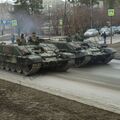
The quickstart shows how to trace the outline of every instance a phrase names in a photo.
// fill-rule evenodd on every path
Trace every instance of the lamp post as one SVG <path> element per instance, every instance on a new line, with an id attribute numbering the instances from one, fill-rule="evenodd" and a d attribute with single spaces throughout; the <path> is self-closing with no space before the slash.
<path id="1" fill-rule="evenodd" d="M 110 23 L 111 35 L 110 43 L 112 44 L 112 33 L 113 35 L 112 26 L 112 17 L 115 16 L 115 10 L 113 9 L 108 9 L 108 15 L 110 18 Z"/>
<path id="2" fill-rule="evenodd" d="M 111 35 L 110 44 L 112 44 L 112 33 L 113 35 L 112 26 L 112 16 L 110 17 L 111 25 L 110 23 L 111 27 L 110 25 Z"/>
<path id="3" fill-rule="evenodd" d="M 112 24 L 113 20 L 112 19 L 115 15 L 115 11 L 114 7 L 115 1 L 113 0 L 109 0 L 109 4 L 108 15 L 110 17 L 110 21 L 111 25 L 110 23 L 111 35 L 110 43 L 111 45 L 113 40 L 112 39 L 113 30 L 112 32 Z"/>

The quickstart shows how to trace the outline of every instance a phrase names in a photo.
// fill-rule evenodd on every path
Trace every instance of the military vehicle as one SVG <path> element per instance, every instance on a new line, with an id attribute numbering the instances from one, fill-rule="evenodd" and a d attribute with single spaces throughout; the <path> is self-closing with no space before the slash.
<path id="1" fill-rule="evenodd" d="M 19 73 L 23 73 L 25 75 L 30 75 L 35 73 L 38 72 L 41 66 L 41 64 L 42 60 L 40 56 L 33 54 L 24 46 L 20 46 L 11 44 L 10 45 L 0 44 L 0 67 L 1 69 L 5 69 L 9 71 L 15 72 L 15 71 Z"/>
<path id="2" fill-rule="evenodd" d="M 75 64 L 73 64 L 77 67 L 80 67 L 86 65 L 91 59 L 91 54 L 87 49 L 85 50 L 86 49 L 81 49 L 81 46 L 80 46 L 74 42 L 54 42 L 55 45 L 63 52 L 69 52 L 75 55 Z"/>
<path id="3" fill-rule="evenodd" d="M 80 44 L 78 44 L 75 42 L 71 42 L 68 40 L 70 39 L 65 36 L 56 36 L 58 37 L 45 38 L 41 38 L 41 41 L 45 41 L 44 42 L 53 44 L 58 48 L 61 53 L 66 53 L 64 52 L 69 53 L 75 54 L 74 55 L 74 66 L 79 67 L 86 65 L 91 59 L 91 52 L 86 49 L 81 49 L 81 48 Z"/>
<path id="4" fill-rule="evenodd" d="M 26 47 L 32 52 L 33 52 L 38 55 L 41 56 L 42 60 L 41 69 L 47 69 L 45 68 L 49 69 L 53 69 L 59 71 L 67 71 L 69 69 L 70 65 L 70 59 L 67 55 L 61 54 L 60 54 L 55 47 L 54 49 L 49 45 L 51 44 L 40 43 L 42 44 L 36 45 L 27 45 Z"/>
<path id="5" fill-rule="evenodd" d="M 58 55 L 56 56 L 59 56 L 64 59 L 66 58 L 69 59 L 69 63 L 71 67 L 73 63 L 74 64 L 75 55 L 69 52 L 61 52 L 54 44 L 48 43 L 41 43 L 38 45 L 45 47 L 46 47 L 48 52 L 51 51 L 52 52 L 56 52 L 54 53 Z"/>
<path id="6" fill-rule="evenodd" d="M 114 60 L 114 56 L 116 52 L 113 48 L 110 48 L 105 45 L 101 45 L 95 42 L 88 41 L 84 41 L 86 42 L 81 43 L 82 48 L 85 49 L 86 49 L 92 53 L 91 55 L 91 59 L 89 63 L 95 64 L 102 63 L 100 64 L 105 64 L 109 63 L 113 58 Z"/>

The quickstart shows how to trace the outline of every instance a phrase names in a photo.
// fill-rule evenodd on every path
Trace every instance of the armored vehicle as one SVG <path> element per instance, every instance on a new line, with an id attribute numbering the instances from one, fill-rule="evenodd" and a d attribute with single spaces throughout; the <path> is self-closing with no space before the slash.
<path id="1" fill-rule="evenodd" d="M 69 69 L 70 65 L 70 59 L 67 55 L 63 55 L 58 52 L 57 49 L 54 48 L 49 45 L 51 44 L 40 43 L 42 44 L 36 45 L 27 45 L 26 47 L 32 52 L 33 52 L 38 55 L 41 56 L 42 60 L 41 69 L 47 69 L 45 68 L 52 69 L 60 71 L 67 71 Z"/>
<path id="2" fill-rule="evenodd" d="M 109 48 L 105 45 L 101 45 L 95 42 L 88 41 L 84 42 L 81 44 L 81 45 L 83 49 L 86 49 L 92 53 L 91 56 L 91 61 L 89 63 L 97 64 L 95 63 L 99 64 L 97 63 L 105 64 L 109 63 L 113 58 L 114 60 L 114 56 L 116 52 L 113 48 Z"/>
<path id="3" fill-rule="evenodd" d="M 62 58 L 62 59 L 66 59 L 66 57 L 69 61 L 70 66 L 72 66 L 74 63 L 75 55 L 69 52 L 61 52 L 54 44 L 50 43 L 40 43 L 40 47 L 41 46 L 45 47 L 46 45 L 46 48 L 50 48 L 46 50 L 48 51 L 55 52 L 55 54 L 58 54 L 56 55 Z"/>
<path id="4" fill-rule="evenodd" d="M 58 48 L 61 53 L 69 53 L 74 54 L 74 66 L 79 67 L 86 65 L 91 59 L 91 52 L 90 52 L 86 49 L 81 49 L 81 48 L 80 44 L 78 44 L 75 42 L 67 42 L 69 41 L 67 37 L 65 36 L 61 36 L 63 37 L 51 37 L 50 39 L 44 38 L 42 39 L 41 37 L 41 41 L 42 41 L 53 44 Z"/>
<path id="5" fill-rule="evenodd" d="M 91 59 L 91 54 L 87 49 L 85 50 L 86 49 L 81 49 L 81 46 L 77 44 L 74 42 L 54 42 L 55 45 L 63 52 L 69 52 L 75 55 L 75 64 L 73 64 L 77 67 L 80 67 L 86 65 Z"/>
<path id="6" fill-rule="evenodd" d="M 23 73 L 25 75 L 30 75 L 36 73 L 38 70 L 39 72 L 39 70 L 41 66 L 41 60 L 42 60 L 40 56 L 33 54 L 24 46 L 12 45 L 12 44 L 10 45 L 0 44 L 0 67 L 1 69 L 5 69 L 10 71 L 15 72 L 15 71 L 19 73 Z"/>

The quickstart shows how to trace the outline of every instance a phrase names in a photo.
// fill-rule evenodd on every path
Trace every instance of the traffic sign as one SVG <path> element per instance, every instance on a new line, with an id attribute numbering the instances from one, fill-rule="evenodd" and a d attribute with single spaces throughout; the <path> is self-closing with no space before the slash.
<path id="1" fill-rule="evenodd" d="M 17 26 L 17 20 L 13 20 L 12 19 L 11 24 L 13 27 Z"/>
<path id="2" fill-rule="evenodd" d="M 6 26 L 7 25 L 11 25 L 13 27 L 17 26 L 18 24 L 17 25 L 17 20 L 0 20 L 0 25 L 2 25 Z"/>
<path id="3" fill-rule="evenodd" d="M 6 25 L 11 25 L 11 20 L 7 20 Z"/>
<path id="4" fill-rule="evenodd" d="M 11 25 L 11 20 L 0 20 L 0 25 Z"/>
<path id="5" fill-rule="evenodd" d="M 2 20 L 2 24 L 5 25 L 6 25 L 7 21 L 8 20 Z"/>
<path id="6" fill-rule="evenodd" d="M 115 16 L 115 10 L 113 9 L 108 9 L 108 16 L 111 17 Z"/>

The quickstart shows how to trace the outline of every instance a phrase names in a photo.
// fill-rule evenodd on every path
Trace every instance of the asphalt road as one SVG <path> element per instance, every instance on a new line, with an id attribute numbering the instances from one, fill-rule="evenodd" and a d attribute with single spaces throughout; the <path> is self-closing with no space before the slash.
<path id="1" fill-rule="evenodd" d="M 97 107 L 114 112 L 119 113 L 120 115 L 120 61 L 116 60 L 111 61 L 108 65 L 99 65 L 89 66 L 82 68 L 73 68 L 69 70 L 65 73 L 45 72 L 35 75 L 36 76 L 27 77 L 13 73 L 0 70 L 0 78 L 12 82 L 16 83 L 33 88 L 47 92 L 52 94 L 57 95 L 71 99 L 80 102 L 93 106 Z"/>

